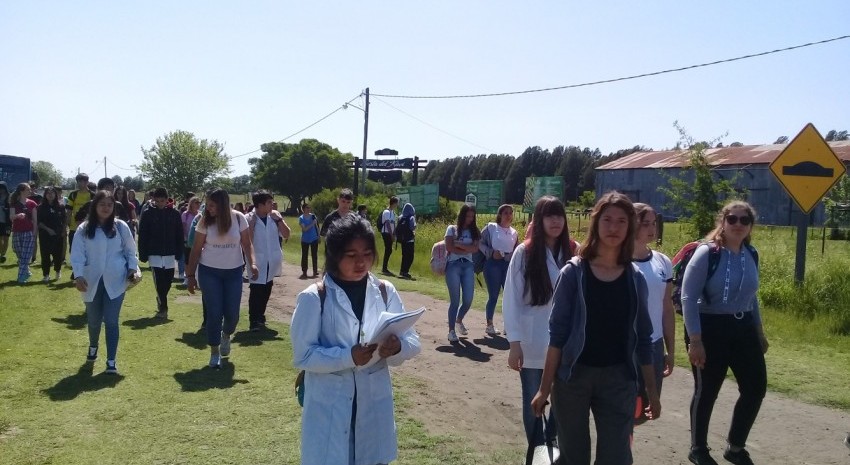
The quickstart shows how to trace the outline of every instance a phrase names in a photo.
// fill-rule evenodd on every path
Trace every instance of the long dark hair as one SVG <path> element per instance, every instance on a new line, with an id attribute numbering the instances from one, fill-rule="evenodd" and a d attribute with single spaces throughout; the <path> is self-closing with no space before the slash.
<path id="1" fill-rule="evenodd" d="M 209 214 L 209 209 L 205 209 L 203 215 L 203 219 L 204 225 L 208 228 L 216 224 L 220 235 L 225 235 L 230 229 L 232 225 L 232 219 L 229 195 L 224 189 L 216 188 L 207 192 L 206 197 L 207 201 L 211 201 L 216 204 L 216 217 Z"/>
<path id="2" fill-rule="evenodd" d="M 20 199 L 21 193 L 25 190 L 30 188 L 30 185 L 27 183 L 19 183 L 16 187 L 10 196 L 10 204 L 20 203 L 26 206 L 26 198 L 22 202 Z"/>
<path id="3" fill-rule="evenodd" d="M 97 229 L 101 227 L 108 238 L 112 238 L 116 236 L 115 217 L 115 201 L 111 192 L 107 190 L 101 190 L 96 192 L 90 204 L 86 220 L 85 233 L 86 237 L 90 238 L 94 238 Z M 112 211 L 109 217 L 101 224 L 97 211 L 98 203 L 103 200 L 108 200 L 112 201 L 113 205 Z"/>
<path id="4" fill-rule="evenodd" d="M 59 203 L 59 196 L 57 191 L 55 187 L 51 186 L 48 186 L 44 188 L 42 195 L 42 199 L 40 205 L 51 206 L 55 208 L 61 209 L 61 205 Z M 47 199 L 47 192 L 51 190 L 54 194 L 54 199 L 51 204 Z"/>
<path id="5" fill-rule="evenodd" d="M 524 241 L 525 246 L 524 297 L 530 295 L 530 303 L 534 306 L 544 305 L 551 299 L 553 292 L 553 287 L 548 273 L 547 258 L 546 235 L 543 221 L 546 216 L 558 216 L 564 218 L 564 228 L 557 241 L 557 250 L 552 253 L 557 258 L 560 254 L 564 259 L 557 265 L 562 266 L 572 255 L 570 244 L 569 229 L 565 212 L 565 206 L 560 200 L 551 196 L 543 196 L 536 202 L 532 221 L 531 236 Z"/>
<path id="6" fill-rule="evenodd" d="M 337 275 L 339 271 L 339 263 L 345 254 L 346 248 L 350 243 L 356 239 L 363 239 L 366 243 L 367 247 L 373 252 L 373 260 L 371 267 L 378 259 L 378 254 L 374 232 L 369 222 L 358 215 L 344 215 L 333 222 L 327 233 L 325 241 L 325 272 L 330 273 L 333 277 Z"/>
<path id="7" fill-rule="evenodd" d="M 456 234 L 459 238 L 463 229 L 469 229 L 473 240 L 479 240 L 481 234 L 478 228 L 474 217 L 472 224 L 468 227 L 463 227 L 466 220 L 467 212 L 471 210 L 474 214 L 476 212 L 476 208 L 470 204 L 464 203 L 461 207 L 457 217 L 456 228 Z"/>
<path id="8" fill-rule="evenodd" d="M 598 250 L 600 242 L 599 231 L 599 222 L 604 211 L 611 207 L 616 207 L 621 209 L 626 215 L 629 221 L 626 237 L 621 245 L 621 248 L 617 258 L 618 265 L 628 265 L 632 260 L 632 256 L 634 248 L 634 240 L 637 221 L 634 207 L 632 201 L 625 195 L 616 191 L 612 191 L 603 195 L 597 202 L 593 208 L 591 214 L 591 223 L 588 229 L 586 242 L 582 247 L 579 254 L 584 260 L 590 260 L 598 256 Z"/>

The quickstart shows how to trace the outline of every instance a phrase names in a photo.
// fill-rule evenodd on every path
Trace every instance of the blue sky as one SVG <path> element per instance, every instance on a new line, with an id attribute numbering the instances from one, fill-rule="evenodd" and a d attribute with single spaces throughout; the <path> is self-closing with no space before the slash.
<path id="1" fill-rule="evenodd" d="M 373 94 L 441 95 L 501 92 L 574 84 L 691 65 L 850 34 L 850 2 L 845 0 L 748 2 L 636 1 L 577 2 L 571 1 L 509 2 L 502 1 L 358 2 L 221 1 L 59 2 L 8 0 L 0 5 L 0 153 L 50 161 L 70 177 L 79 169 L 99 177 L 106 156 L 108 175 L 133 175 L 142 158 L 140 146 L 150 147 L 158 137 L 178 129 L 225 143 L 230 157 L 256 150 L 264 142 L 280 140 L 323 117 L 369 87 Z M 432 159 L 483 153 L 519 154 L 528 146 L 580 145 L 610 152 L 637 145 L 660 149 L 672 147 L 679 137 L 672 123 L 677 120 L 697 139 L 712 139 L 728 132 L 724 142 L 770 143 L 783 134 L 792 137 L 810 121 L 824 134 L 831 129 L 850 129 L 850 39 L 727 64 L 625 82 L 540 93 L 489 98 L 441 100 L 371 99 L 368 153 L 387 146 L 403 155 Z M 349 107 L 290 140 L 313 137 L 359 157 L 363 143 L 363 112 Z M 248 174 L 248 155 L 232 160 L 233 175 Z"/>

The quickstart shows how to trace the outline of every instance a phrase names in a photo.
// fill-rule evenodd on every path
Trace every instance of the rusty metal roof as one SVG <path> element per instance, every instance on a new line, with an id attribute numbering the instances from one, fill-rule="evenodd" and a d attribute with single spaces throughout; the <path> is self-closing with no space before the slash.
<path id="1" fill-rule="evenodd" d="M 706 155 L 709 162 L 712 166 L 732 165 L 769 164 L 778 157 L 788 144 L 771 144 L 734 147 L 712 148 L 706 150 Z M 687 158 L 683 155 L 687 152 L 683 150 L 670 150 L 666 151 L 637 152 L 595 168 L 599 170 L 635 169 L 649 169 L 680 168 L 686 166 Z M 837 156 L 845 163 L 850 163 L 850 141 L 828 142 Z"/>

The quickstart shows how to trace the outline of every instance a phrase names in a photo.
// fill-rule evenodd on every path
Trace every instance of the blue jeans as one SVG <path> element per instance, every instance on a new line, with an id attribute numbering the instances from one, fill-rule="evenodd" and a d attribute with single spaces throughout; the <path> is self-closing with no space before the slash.
<path id="1" fill-rule="evenodd" d="M 520 371 L 520 378 L 522 390 L 522 403 L 523 422 L 528 442 L 531 446 L 545 445 L 545 438 L 554 439 L 557 433 L 557 423 L 555 419 L 554 413 L 551 408 L 547 417 L 547 424 L 548 428 L 545 432 L 545 437 L 542 423 L 542 419 L 536 417 L 531 408 L 531 402 L 538 391 L 542 381 L 543 369 L 538 369 L 522 368 Z"/>
<path id="2" fill-rule="evenodd" d="M 239 319 L 240 305 L 242 290 L 242 266 L 231 269 L 218 269 L 199 264 L 197 276 L 202 292 L 203 303 L 206 308 L 206 328 L 209 346 L 218 346 L 221 342 L 221 332 L 228 334 L 234 334 Z"/>
<path id="3" fill-rule="evenodd" d="M 125 294 L 122 294 L 114 299 L 110 299 L 105 287 L 102 278 L 97 284 L 97 289 L 93 301 L 85 303 L 88 326 L 89 338 L 91 347 L 98 347 L 101 325 L 105 325 L 106 329 L 107 360 L 115 360 L 119 336 L 119 326 L 118 321 L 121 308 Z"/>
<path id="4" fill-rule="evenodd" d="M 486 304 L 485 311 L 487 321 L 491 321 L 494 317 L 495 309 L 499 295 L 504 286 L 506 279 L 509 263 L 507 260 L 496 260 L 491 258 L 486 261 L 484 265 L 483 273 L 488 292 L 488 300 Z"/>
<path id="5" fill-rule="evenodd" d="M 448 313 L 448 319 L 449 329 L 453 330 L 457 319 L 462 320 L 471 307 L 474 294 L 474 270 L 472 261 L 464 259 L 458 259 L 447 263 L 445 278 L 449 294 L 450 302 Z M 461 291 L 462 289 L 463 300 L 461 305 Z"/>
<path id="6" fill-rule="evenodd" d="M 177 260 L 178 272 L 179 275 L 182 276 L 185 274 L 185 269 L 187 256 L 183 255 L 180 259 Z"/>

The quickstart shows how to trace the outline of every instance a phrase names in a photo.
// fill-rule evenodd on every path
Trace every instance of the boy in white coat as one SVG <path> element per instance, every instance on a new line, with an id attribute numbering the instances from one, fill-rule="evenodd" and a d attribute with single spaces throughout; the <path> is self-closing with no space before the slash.
<path id="1" fill-rule="evenodd" d="M 279 212 L 273 209 L 273 198 L 271 194 L 262 190 L 253 194 L 254 210 L 246 216 L 248 223 L 253 244 L 256 262 L 259 272 L 257 279 L 250 280 L 249 289 L 249 330 L 256 332 L 266 327 L 265 311 L 272 291 L 274 277 L 280 275 L 282 266 L 282 250 L 280 246 L 279 237 L 288 239 L 290 235 L 290 229 Z"/>

